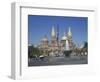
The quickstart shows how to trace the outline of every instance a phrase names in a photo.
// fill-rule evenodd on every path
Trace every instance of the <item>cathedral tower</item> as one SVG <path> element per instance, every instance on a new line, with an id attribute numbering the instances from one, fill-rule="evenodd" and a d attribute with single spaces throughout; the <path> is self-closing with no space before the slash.
<path id="1" fill-rule="evenodd" d="M 72 49 L 73 45 L 72 40 L 72 33 L 70 28 L 69 26 L 68 34 L 67 38 L 68 37 L 69 48 Z"/>
<path id="2" fill-rule="evenodd" d="M 51 36 L 51 47 L 52 51 L 53 51 L 57 50 L 58 46 L 57 41 L 57 33 L 54 26 L 52 27 Z"/>
<path id="3" fill-rule="evenodd" d="M 42 41 L 42 47 L 43 49 L 47 49 L 48 48 L 48 44 L 49 42 L 47 36 L 45 35 L 42 40 L 41 43 Z"/>

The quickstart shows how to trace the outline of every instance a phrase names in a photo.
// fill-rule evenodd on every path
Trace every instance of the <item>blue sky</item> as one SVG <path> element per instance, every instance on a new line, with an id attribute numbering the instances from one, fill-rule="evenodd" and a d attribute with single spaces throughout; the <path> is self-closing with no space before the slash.
<path id="1" fill-rule="evenodd" d="M 70 27 L 72 32 L 72 38 L 74 43 L 80 44 L 87 40 L 88 34 L 87 36 L 88 32 L 87 34 L 88 30 L 87 32 L 88 26 L 88 18 L 86 17 L 77 17 L 61 16 L 48 16 L 32 15 L 28 15 L 28 43 L 35 44 L 39 44 L 41 40 L 44 36 L 45 35 L 47 35 L 50 42 L 51 38 L 51 32 L 52 26 L 55 26 L 55 29 L 58 25 L 59 29 L 59 39 L 61 39 L 61 36 L 62 38 L 64 32 L 68 32 L 68 28 Z"/>

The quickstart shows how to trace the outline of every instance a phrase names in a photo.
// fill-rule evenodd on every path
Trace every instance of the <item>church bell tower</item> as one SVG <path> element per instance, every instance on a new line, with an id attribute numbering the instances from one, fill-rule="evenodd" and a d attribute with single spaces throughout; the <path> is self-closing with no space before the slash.
<path id="1" fill-rule="evenodd" d="M 69 48 L 72 49 L 73 45 L 72 40 L 72 33 L 70 28 L 69 26 L 68 34 L 67 38 L 68 37 Z"/>
<path id="2" fill-rule="evenodd" d="M 52 27 L 51 36 L 51 45 L 52 51 L 53 51 L 57 50 L 58 46 L 57 48 L 57 34 L 54 26 Z"/>

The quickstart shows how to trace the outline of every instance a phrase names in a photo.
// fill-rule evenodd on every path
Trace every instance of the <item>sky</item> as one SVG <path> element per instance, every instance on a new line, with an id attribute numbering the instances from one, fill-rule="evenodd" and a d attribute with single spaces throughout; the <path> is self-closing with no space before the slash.
<path id="1" fill-rule="evenodd" d="M 72 39 L 75 44 L 81 44 L 85 41 L 87 41 L 88 35 L 87 31 L 88 32 L 87 28 L 88 30 L 88 18 L 86 17 L 78 17 L 62 16 L 49 16 L 43 15 L 45 16 L 41 15 L 28 15 L 28 43 L 33 44 L 40 44 L 41 39 L 42 39 L 46 34 L 50 42 L 51 38 L 51 32 L 53 25 L 55 28 L 55 30 L 58 26 L 59 30 L 59 38 L 61 41 L 61 38 L 63 35 L 65 31 L 67 34 L 69 27 L 70 27 L 72 34 Z"/>

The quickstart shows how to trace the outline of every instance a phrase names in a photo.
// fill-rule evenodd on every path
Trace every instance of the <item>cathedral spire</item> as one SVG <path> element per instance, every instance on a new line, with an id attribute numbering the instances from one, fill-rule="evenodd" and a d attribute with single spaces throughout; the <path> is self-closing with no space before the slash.
<path id="1" fill-rule="evenodd" d="M 56 34 L 54 26 L 53 25 L 51 35 L 52 37 L 56 37 Z"/>
<path id="2" fill-rule="evenodd" d="M 72 33 L 70 28 L 69 26 L 68 36 L 71 37 L 72 37 Z"/>

